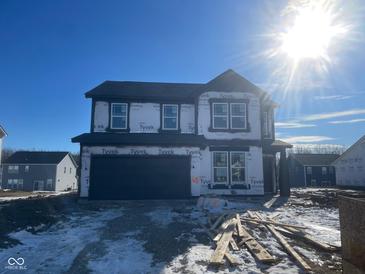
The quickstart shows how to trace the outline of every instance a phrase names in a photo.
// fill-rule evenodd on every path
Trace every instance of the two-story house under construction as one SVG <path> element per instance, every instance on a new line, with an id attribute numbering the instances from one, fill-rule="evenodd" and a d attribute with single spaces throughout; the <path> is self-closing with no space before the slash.
<path id="1" fill-rule="evenodd" d="M 274 110 L 276 106 L 268 94 L 232 70 L 228 70 L 205 84 L 112 81 L 106 81 L 85 94 L 87 98 L 92 98 L 91 132 L 74 137 L 71 141 L 80 143 L 81 166 L 80 183 L 80 197 L 103 200 L 116 199 L 136 199 L 183 198 L 205 194 L 232 195 L 262 195 L 266 192 L 276 192 L 276 153 L 281 151 L 280 180 L 283 190 L 286 185 L 286 166 L 285 149 L 291 145 L 275 140 L 274 121 Z"/>

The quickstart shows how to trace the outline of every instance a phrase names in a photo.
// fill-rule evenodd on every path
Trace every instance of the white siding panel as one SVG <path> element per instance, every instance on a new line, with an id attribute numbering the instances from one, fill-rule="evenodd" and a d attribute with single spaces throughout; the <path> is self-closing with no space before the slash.
<path id="1" fill-rule="evenodd" d="M 160 105 L 157 103 L 131 103 L 130 106 L 129 120 L 130 122 L 130 133 L 158 133 L 160 126 Z"/>
<path id="2" fill-rule="evenodd" d="M 109 126 L 109 106 L 108 102 L 98 101 L 95 102 L 94 117 L 94 131 L 97 132 L 105 132 L 107 127 Z"/>
<path id="3" fill-rule="evenodd" d="M 195 133 L 195 109 L 194 105 L 190 104 L 181 104 L 180 115 L 180 123 L 181 133 L 186 133 L 188 134 Z"/>

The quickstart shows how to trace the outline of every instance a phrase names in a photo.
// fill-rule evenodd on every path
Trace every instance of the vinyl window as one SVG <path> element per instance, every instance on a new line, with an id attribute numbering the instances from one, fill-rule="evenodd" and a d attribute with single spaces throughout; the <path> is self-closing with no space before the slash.
<path id="1" fill-rule="evenodd" d="M 127 129 L 128 109 L 128 104 L 126 103 L 112 103 L 111 106 L 111 128 L 114 129 Z"/>
<path id="2" fill-rule="evenodd" d="M 231 123 L 231 129 L 246 129 L 247 127 L 246 120 L 246 104 L 244 103 L 231 103 L 230 106 L 230 111 L 231 115 L 230 119 Z"/>
<path id="3" fill-rule="evenodd" d="M 228 103 L 213 103 L 213 128 L 216 129 L 227 129 L 229 128 L 228 121 Z"/>
<path id="4" fill-rule="evenodd" d="M 308 167 L 307 166 L 306 171 L 308 175 L 312 175 L 312 167 Z"/>
<path id="5" fill-rule="evenodd" d="M 25 172 L 29 172 L 29 165 L 26 165 L 24 169 Z"/>
<path id="6" fill-rule="evenodd" d="M 162 119 L 162 129 L 165 130 L 177 130 L 178 128 L 178 105 L 174 104 L 163 104 Z"/>
<path id="7" fill-rule="evenodd" d="M 230 155 L 230 161 L 231 179 L 231 183 L 233 184 L 237 184 L 244 183 L 245 181 L 245 153 L 243 152 L 231 152 Z"/>
<path id="8" fill-rule="evenodd" d="M 322 175 L 327 175 L 327 167 L 322 167 Z"/>
<path id="9" fill-rule="evenodd" d="M 264 137 L 269 138 L 273 137 L 272 136 L 272 116 L 270 112 L 266 111 L 264 112 L 263 113 L 263 133 Z"/>
<path id="10" fill-rule="evenodd" d="M 228 152 L 213 152 L 213 178 L 215 183 L 228 184 Z"/>

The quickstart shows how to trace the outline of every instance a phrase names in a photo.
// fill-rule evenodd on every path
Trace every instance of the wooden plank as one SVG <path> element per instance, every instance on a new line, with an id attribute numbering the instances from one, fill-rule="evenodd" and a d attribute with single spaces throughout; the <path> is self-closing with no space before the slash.
<path id="1" fill-rule="evenodd" d="M 221 223 L 222 222 L 224 217 L 225 217 L 225 214 L 221 214 L 223 215 L 219 216 L 212 226 L 211 225 L 211 230 L 215 230 Z"/>
<path id="2" fill-rule="evenodd" d="M 235 222 L 232 222 L 224 231 L 222 236 L 218 242 L 217 241 L 217 246 L 211 257 L 210 262 L 212 264 L 222 264 L 224 255 L 228 247 L 229 243 L 232 238 L 232 235 L 234 230 L 235 224 L 236 226 Z"/>
<path id="3" fill-rule="evenodd" d="M 311 271 L 311 268 L 298 253 L 294 250 L 280 233 L 276 230 L 272 224 L 265 224 L 266 226 L 273 235 L 280 243 L 284 248 L 299 264 L 305 271 Z M 263 218 L 260 214 L 256 212 L 258 219 L 262 220 Z"/>
<path id="4" fill-rule="evenodd" d="M 293 225 L 289 224 L 280 223 L 272 221 L 267 221 L 263 219 L 258 220 L 256 219 L 241 217 L 241 220 L 250 222 L 268 224 L 275 225 L 273 226 L 289 227 L 297 229 L 304 229 L 307 227 L 297 225 Z"/>
<path id="5" fill-rule="evenodd" d="M 227 219 L 227 220 L 223 222 L 219 228 L 217 235 L 215 236 L 213 240 L 216 242 L 220 239 L 224 231 L 228 226 L 228 225 L 232 223 L 233 219 Z"/>
<path id="6" fill-rule="evenodd" d="M 228 247 L 225 252 L 224 256 L 231 265 L 238 265 L 238 263 L 232 256 L 229 252 Z M 201 224 L 202 228 L 203 228 L 210 238 L 212 241 L 214 237 L 213 235 L 208 228 L 205 227 L 205 226 Z M 214 241 L 213 242 L 213 248 L 216 248 L 216 245 Z"/>
<path id="7" fill-rule="evenodd" d="M 276 228 L 276 230 L 277 230 L 284 235 L 289 237 L 299 239 L 304 241 L 308 243 L 325 251 L 329 251 L 331 252 L 339 250 L 339 248 L 337 248 L 326 243 L 325 243 L 313 238 L 312 236 L 306 233 L 299 233 L 295 231 L 290 231 L 289 228 L 287 230 L 280 228 Z"/>
<path id="8" fill-rule="evenodd" d="M 236 214 L 237 225 L 238 235 L 240 237 L 244 237 L 244 233 L 241 222 L 239 214 Z"/>
<path id="9" fill-rule="evenodd" d="M 241 225 L 241 229 L 243 234 L 243 237 L 241 237 L 241 242 L 240 240 L 239 245 L 246 245 L 246 246 L 253 255 L 254 256 L 260 261 L 264 263 L 271 263 L 275 261 L 275 258 L 251 236 L 245 228 Z"/>
<path id="10" fill-rule="evenodd" d="M 231 246 L 232 250 L 237 251 L 239 250 L 239 248 L 236 243 L 234 239 L 232 237 L 230 241 L 230 248 Z"/>
<path id="11" fill-rule="evenodd" d="M 280 196 L 278 195 L 273 196 L 275 197 L 271 197 L 273 198 L 265 203 L 264 204 L 263 206 L 269 209 L 277 200 Z"/>

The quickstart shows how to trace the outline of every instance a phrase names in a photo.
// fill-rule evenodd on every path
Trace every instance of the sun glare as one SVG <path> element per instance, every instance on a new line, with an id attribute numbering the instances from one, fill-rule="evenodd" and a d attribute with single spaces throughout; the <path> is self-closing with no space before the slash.
<path id="1" fill-rule="evenodd" d="M 328 5 L 325 5 L 323 1 L 312 1 L 309 5 L 296 7 L 293 23 L 288 29 L 287 32 L 281 33 L 281 38 L 282 42 L 281 46 L 281 50 L 296 61 L 307 58 L 317 59 L 322 58 L 329 61 L 328 50 L 334 39 L 344 34 L 346 30 L 340 23 L 336 22 L 336 16 Z"/>

